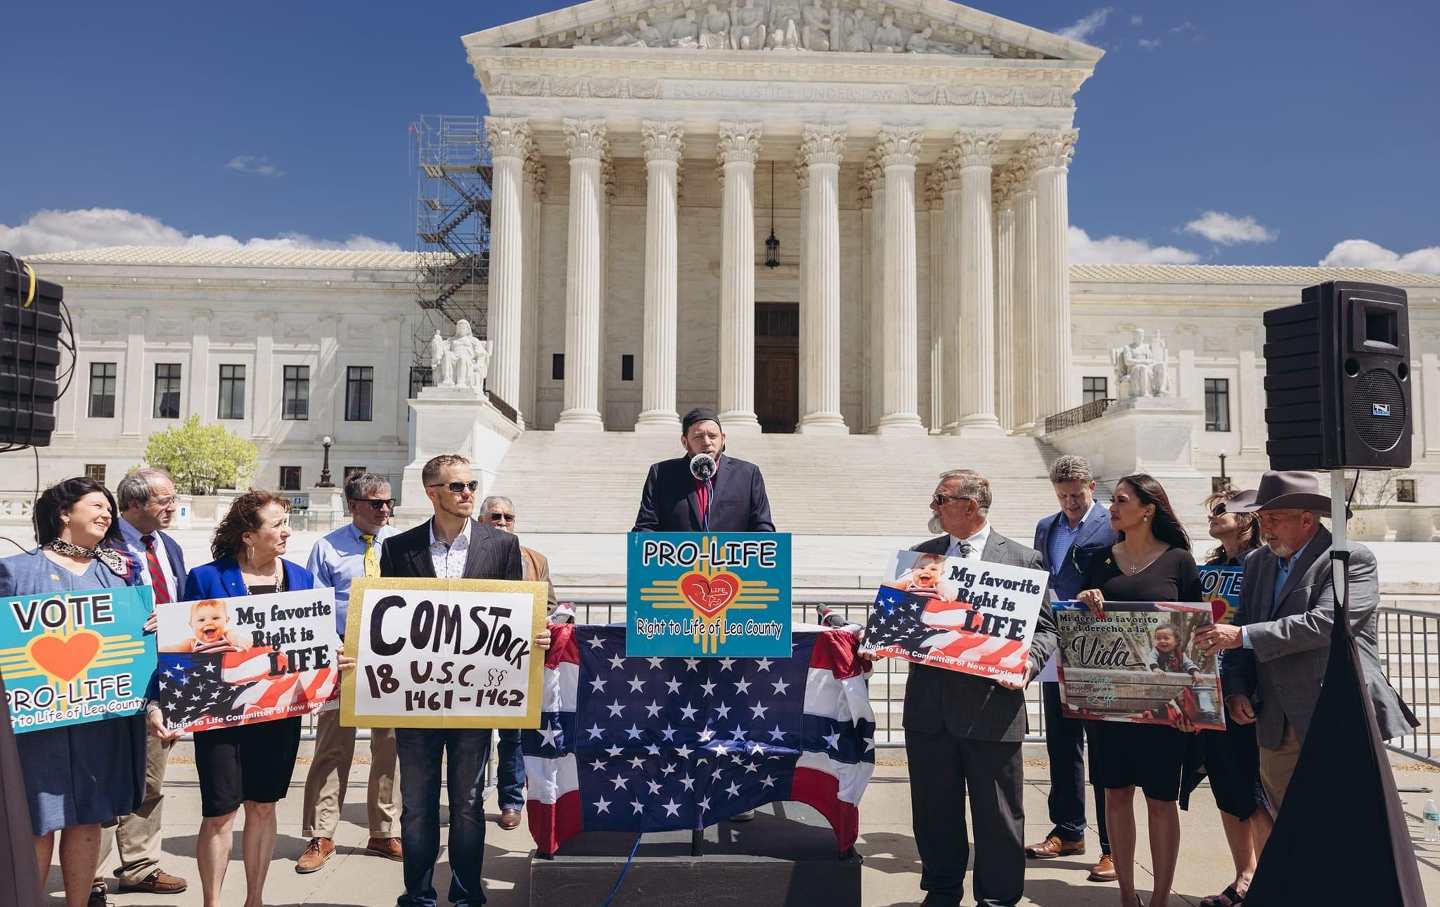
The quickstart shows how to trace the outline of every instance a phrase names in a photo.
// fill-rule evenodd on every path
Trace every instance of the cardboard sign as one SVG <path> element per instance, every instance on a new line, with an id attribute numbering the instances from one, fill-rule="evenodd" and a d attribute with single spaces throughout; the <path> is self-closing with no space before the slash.
<path id="1" fill-rule="evenodd" d="M 155 694 L 169 729 L 201 731 L 286 719 L 317 710 L 337 694 L 337 658 L 339 640 L 335 625 L 333 589 L 315 589 L 166 604 L 158 606 L 158 663 Z"/>
<path id="2" fill-rule="evenodd" d="M 1243 574 L 1243 566 L 1221 565 L 1206 565 L 1198 568 L 1201 580 L 1202 592 L 1211 605 L 1213 621 L 1218 624 L 1233 624 L 1240 602 Z"/>
<path id="3" fill-rule="evenodd" d="M 533 650 L 533 641 L 544 625 L 548 592 L 545 583 L 489 580 L 451 580 L 416 578 L 365 578 L 353 582 L 345 636 L 346 654 L 357 659 L 357 667 L 344 678 L 341 702 L 341 725 L 352 727 L 463 728 L 535 728 L 540 726 L 540 696 L 544 654 Z"/>
<path id="4" fill-rule="evenodd" d="M 632 533 L 628 536 L 626 657 L 788 657 L 791 653 L 791 541 L 789 533 Z"/>
<path id="5" fill-rule="evenodd" d="M 1076 718 L 1146 724 L 1176 725 L 1182 715 L 1198 729 L 1225 729 L 1224 707 L 1215 655 L 1206 655 L 1194 642 L 1195 632 L 1213 623 L 1210 603 L 1105 603 L 1106 619 L 1098 619 L 1079 602 L 1062 602 L 1055 605 L 1060 651 L 1059 680 L 1065 715 Z"/>
<path id="6" fill-rule="evenodd" d="M 877 657 L 897 657 L 916 663 L 1022 684 L 1028 677 L 1029 652 L 1049 577 L 1045 571 L 996 563 L 902 550 L 892 561 L 869 616 L 862 653 Z"/>
<path id="7" fill-rule="evenodd" d="M 142 631 L 154 605 L 152 589 L 142 586 L 20 596 L 0 599 L 0 672 L 4 675 L 13 730 L 18 734 L 136 714 L 144 705 L 146 687 L 156 666 L 155 637 Z"/>

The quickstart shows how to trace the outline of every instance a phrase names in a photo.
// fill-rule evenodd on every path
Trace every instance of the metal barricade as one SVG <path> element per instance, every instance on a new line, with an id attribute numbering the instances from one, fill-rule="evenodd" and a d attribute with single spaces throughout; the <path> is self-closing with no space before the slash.
<path id="1" fill-rule="evenodd" d="M 1378 608 L 1376 631 L 1379 660 L 1390 683 L 1414 712 L 1420 723 L 1413 733 L 1389 741 L 1387 747 L 1433 765 L 1440 765 L 1440 754 L 1436 754 L 1431 699 L 1440 699 L 1432 691 L 1437 681 L 1437 662 L 1440 658 L 1440 615 L 1427 611 L 1396 607 Z"/>

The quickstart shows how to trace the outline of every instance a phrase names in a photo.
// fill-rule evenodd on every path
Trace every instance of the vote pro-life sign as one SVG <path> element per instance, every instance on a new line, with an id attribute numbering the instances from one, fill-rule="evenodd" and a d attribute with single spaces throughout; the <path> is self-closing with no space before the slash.
<path id="1" fill-rule="evenodd" d="M 787 533 L 633 533 L 628 535 L 626 657 L 712 657 L 785 658 L 791 655 L 791 536 Z"/>

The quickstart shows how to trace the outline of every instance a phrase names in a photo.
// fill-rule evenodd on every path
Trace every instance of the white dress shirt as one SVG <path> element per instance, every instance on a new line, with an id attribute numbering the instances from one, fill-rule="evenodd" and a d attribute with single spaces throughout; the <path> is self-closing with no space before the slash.
<path id="1" fill-rule="evenodd" d="M 471 539 L 472 521 L 467 517 L 460 533 L 448 546 L 436 538 L 434 530 L 434 519 L 429 522 L 429 547 L 436 577 L 444 579 L 455 579 L 464 578 L 464 571 Z"/>
<path id="2" fill-rule="evenodd" d="M 980 530 L 963 540 L 950 535 L 950 543 L 946 553 L 946 557 L 967 557 L 971 559 L 981 559 L 985 547 L 991 532 L 991 527 L 987 520 Z M 962 555 L 960 547 L 962 541 L 970 546 L 969 555 Z"/>
<path id="3" fill-rule="evenodd" d="M 148 564 L 145 545 L 141 539 L 144 534 L 121 515 L 119 521 L 120 529 L 129 555 L 134 558 L 138 564 L 140 577 L 145 585 L 154 586 Z M 168 588 L 170 602 L 178 601 L 181 597 L 170 559 L 168 550 L 163 540 L 161 532 L 158 530 L 152 534 L 156 557 L 161 571 Z"/>

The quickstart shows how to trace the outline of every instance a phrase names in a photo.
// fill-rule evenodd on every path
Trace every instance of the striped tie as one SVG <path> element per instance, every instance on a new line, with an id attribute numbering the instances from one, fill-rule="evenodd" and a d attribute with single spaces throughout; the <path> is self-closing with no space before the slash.
<path id="1" fill-rule="evenodd" d="M 373 534 L 361 534 L 361 539 L 365 543 L 364 560 L 364 569 L 363 576 L 368 577 L 380 577 L 380 564 L 379 549 L 374 543 L 375 538 Z"/>

